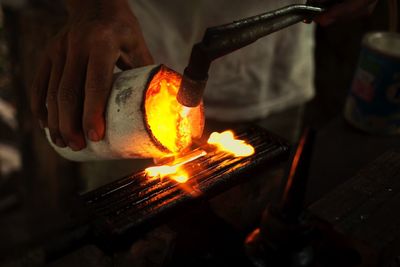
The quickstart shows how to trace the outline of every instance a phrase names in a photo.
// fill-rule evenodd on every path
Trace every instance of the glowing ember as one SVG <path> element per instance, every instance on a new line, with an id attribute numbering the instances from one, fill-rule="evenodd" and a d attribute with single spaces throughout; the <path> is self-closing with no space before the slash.
<path id="1" fill-rule="evenodd" d="M 201 112 L 199 108 L 195 109 L 186 108 L 177 102 L 176 97 L 181 80 L 181 76 L 174 72 L 165 68 L 161 68 L 159 72 L 154 75 L 146 93 L 145 103 L 146 119 L 152 134 L 158 142 L 173 154 L 179 153 L 190 145 L 192 141 L 192 129 L 194 122 L 190 121 L 191 118 L 202 117 L 197 113 Z"/>
<path id="2" fill-rule="evenodd" d="M 234 135 L 232 131 L 225 131 L 221 133 L 215 132 L 211 134 L 208 140 L 208 144 L 215 145 L 219 150 L 227 152 L 232 154 L 237 157 L 246 157 L 251 155 L 254 154 L 254 148 L 243 140 L 235 139 Z"/>

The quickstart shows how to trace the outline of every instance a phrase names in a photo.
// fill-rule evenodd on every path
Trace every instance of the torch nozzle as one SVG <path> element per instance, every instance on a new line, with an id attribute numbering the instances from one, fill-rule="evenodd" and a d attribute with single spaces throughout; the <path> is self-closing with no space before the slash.
<path id="1" fill-rule="evenodd" d="M 207 79 L 203 80 L 196 80 L 192 79 L 186 75 L 184 73 L 177 96 L 177 101 L 184 106 L 189 107 L 195 107 L 199 105 L 201 103 L 204 91 L 206 85 Z"/>

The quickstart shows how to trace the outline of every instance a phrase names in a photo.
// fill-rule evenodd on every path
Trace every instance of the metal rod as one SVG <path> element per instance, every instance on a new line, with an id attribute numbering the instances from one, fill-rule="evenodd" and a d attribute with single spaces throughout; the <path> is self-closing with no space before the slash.
<path id="1" fill-rule="evenodd" d="M 311 162 L 311 159 L 315 137 L 315 131 L 310 129 L 306 129 L 303 134 L 295 151 L 291 158 L 292 158 L 290 166 L 287 170 L 287 178 L 280 204 L 280 212 L 286 220 L 296 222 L 303 210 L 308 178 L 309 167 Z"/>
<path id="2" fill-rule="evenodd" d="M 318 14 L 322 13 L 325 9 L 320 7 L 305 5 L 290 5 L 274 11 L 265 13 L 240 20 L 227 24 L 210 28 L 207 29 L 201 42 L 194 45 L 191 54 L 187 67 L 185 68 L 183 77 L 178 94 L 177 98 L 180 103 L 186 106 L 193 107 L 200 104 L 206 84 L 208 76 L 208 71 L 212 61 L 250 44 L 262 37 L 307 19 L 308 20 Z"/>

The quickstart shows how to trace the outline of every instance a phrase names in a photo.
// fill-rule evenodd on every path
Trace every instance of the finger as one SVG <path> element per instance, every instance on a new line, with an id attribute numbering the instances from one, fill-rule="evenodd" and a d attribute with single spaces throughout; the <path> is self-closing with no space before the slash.
<path id="1" fill-rule="evenodd" d="M 57 97 L 58 105 L 59 129 L 64 141 L 72 150 L 77 151 L 83 149 L 85 146 L 85 142 L 82 127 L 82 111 L 84 92 L 84 84 L 86 73 L 87 57 L 78 54 L 71 49 L 67 52 L 66 63 L 63 72 L 58 91 L 58 99 Z"/>
<path id="2" fill-rule="evenodd" d="M 47 110 L 45 104 L 50 73 L 51 67 L 51 62 L 47 56 L 43 58 L 38 71 L 33 81 L 31 88 L 31 94 L 30 98 L 31 102 L 31 108 L 34 115 L 39 121 L 41 128 L 47 127 Z"/>
<path id="3" fill-rule="evenodd" d="M 48 114 L 47 120 L 48 122 L 48 126 L 53 143 L 60 147 L 65 147 L 66 145 L 62 137 L 59 129 L 58 108 L 58 90 L 65 62 L 64 56 L 57 55 L 53 60 L 51 74 L 48 88 L 47 97 L 47 101 L 46 99 Z"/>
<path id="4" fill-rule="evenodd" d="M 118 51 L 109 51 L 98 48 L 91 53 L 89 60 L 86 77 L 84 106 L 83 119 L 83 127 L 87 137 L 93 141 L 99 141 L 104 138 L 105 130 L 105 124 L 104 113 L 107 102 L 112 85 L 113 77 L 113 71 L 118 55 Z"/>

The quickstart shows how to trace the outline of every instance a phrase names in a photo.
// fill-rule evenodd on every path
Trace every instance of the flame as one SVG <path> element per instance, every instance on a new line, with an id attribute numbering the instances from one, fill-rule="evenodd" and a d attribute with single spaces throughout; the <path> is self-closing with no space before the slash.
<path id="1" fill-rule="evenodd" d="M 182 106 L 183 107 L 181 112 L 181 116 L 185 116 L 184 117 L 188 116 L 190 111 L 191 111 L 191 108 L 190 107 Z"/>
<path id="2" fill-rule="evenodd" d="M 184 183 L 188 181 L 189 179 L 189 177 L 187 173 L 183 171 L 179 172 L 178 173 L 171 176 L 169 177 L 179 183 Z"/>
<path id="3" fill-rule="evenodd" d="M 188 174 L 183 170 L 179 169 L 180 165 L 173 165 L 171 166 L 165 165 L 161 166 L 150 167 L 145 170 L 146 175 L 147 175 L 152 178 L 158 178 L 163 179 L 167 177 L 179 183 L 185 183 L 189 178 Z"/>
<path id="4" fill-rule="evenodd" d="M 174 154 L 176 154 L 180 152 L 191 144 L 192 140 L 191 126 L 188 116 L 193 109 L 186 108 L 177 101 L 176 98 L 181 80 L 181 77 L 176 73 L 162 67 L 159 72 L 154 75 L 147 90 L 145 102 L 146 118 L 147 122 L 152 134 L 158 142 Z"/>
<path id="5" fill-rule="evenodd" d="M 206 152 L 202 150 L 198 151 L 188 157 L 181 158 L 177 160 L 171 165 L 166 165 L 150 167 L 145 169 L 145 174 L 151 178 L 158 178 L 162 179 L 166 177 L 167 177 L 179 183 L 184 183 L 189 180 L 189 176 L 186 171 L 181 168 L 184 164 L 192 161 L 196 159 L 205 155 L 206 155 Z"/>
<path id="6" fill-rule="evenodd" d="M 158 178 L 162 179 L 167 177 L 179 183 L 184 183 L 189 180 L 189 176 L 187 172 L 183 169 L 183 165 L 196 159 L 205 156 L 207 153 L 203 150 L 195 150 L 186 155 L 175 160 L 172 164 L 168 165 L 155 166 L 147 168 L 145 171 L 146 175 L 151 178 Z M 208 140 L 208 144 L 214 145 L 218 151 L 223 151 L 233 155 L 235 157 L 247 157 L 253 155 L 255 151 L 253 147 L 249 144 L 247 144 L 244 140 L 236 139 L 232 131 L 225 131 L 221 133 L 215 132 L 211 134 Z"/>
<path id="7" fill-rule="evenodd" d="M 146 172 L 147 175 L 152 177 L 156 177 L 160 176 L 160 178 L 163 178 L 168 175 L 174 174 L 178 172 L 178 167 L 180 166 L 172 165 L 174 166 L 163 165 L 161 166 L 157 166 L 146 168 L 145 172 Z"/>
<path id="8" fill-rule="evenodd" d="M 254 148 L 249 144 L 248 144 L 243 140 L 235 139 L 234 135 L 232 131 L 225 131 L 221 133 L 215 132 L 211 134 L 208 140 L 208 144 L 215 145 L 218 149 L 219 150 L 230 153 L 237 157 L 246 157 L 251 155 L 254 154 Z"/>

